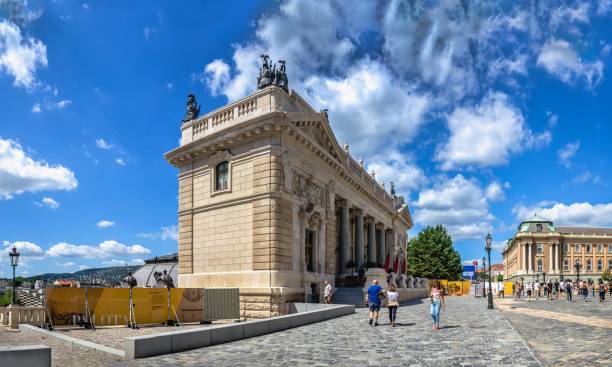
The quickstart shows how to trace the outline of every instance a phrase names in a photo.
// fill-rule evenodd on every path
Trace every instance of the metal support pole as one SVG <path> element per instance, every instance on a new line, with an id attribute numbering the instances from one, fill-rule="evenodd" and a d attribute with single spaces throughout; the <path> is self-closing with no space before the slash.
<path id="1" fill-rule="evenodd" d="M 15 274 L 15 270 L 16 266 L 14 265 L 12 265 L 13 269 L 13 273 L 12 298 L 12 305 L 16 305 L 16 285 Z"/>
<path id="2" fill-rule="evenodd" d="M 488 260 L 489 264 L 488 265 L 489 281 L 488 288 L 488 309 L 493 309 L 493 298 L 492 293 L 491 276 L 492 278 L 491 269 L 491 268 L 490 248 L 487 248 Z"/>

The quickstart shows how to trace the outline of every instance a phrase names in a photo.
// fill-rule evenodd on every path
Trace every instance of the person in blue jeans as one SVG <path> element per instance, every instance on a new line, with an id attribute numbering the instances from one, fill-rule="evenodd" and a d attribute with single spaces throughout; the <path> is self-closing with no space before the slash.
<path id="1" fill-rule="evenodd" d="M 442 291 L 441 286 L 439 281 L 435 281 L 431 290 L 430 297 L 431 303 L 431 307 L 430 312 L 432 317 L 433 323 L 433 330 L 435 331 L 440 329 L 440 311 L 444 304 L 444 296 Z"/>
<path id="2" fill-rule="evenodd" d="M 374 320 L 374 326 L 379 326 L 378 321 L 381 303 L 381 296 L 384 296 L 383 289 L 382 287 L 378 285 L 378 280 L 374 279 L 371 286 L 368 288 L 366 298 L 366 304 L 368 305 L 370 318 L 369 323 L 371 326 Z"/>

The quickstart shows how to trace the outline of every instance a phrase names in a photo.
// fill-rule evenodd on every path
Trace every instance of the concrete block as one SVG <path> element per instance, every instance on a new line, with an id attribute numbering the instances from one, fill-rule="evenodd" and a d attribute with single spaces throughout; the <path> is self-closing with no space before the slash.
<path id="1" fill-rule="evenodd" d="M 211 345 L 211 330 L 208 328 L 204 329 L 186 330 L 172 332 L 171 337 L 171 349 L 173 353 L 176 352 L 208 346 Z"/>
<path id="2" fill-rule="evenodd" d="M 302 326 L 309 324 L 309 318 L 311 313 L 317 311 L 312 311 L 310 312 L 304 312 L 292 315 L 290 315 L 291 326 L 292 328 Z"/>
<path id="3" fill-rule="evenodd" d="M 291 322 L 291 318 L 295 315 L 288 315 L 284 316 L 280 316 L 272 318 L 269 319 L 270 330 L 270 334 L 271 333 L 288 329 L 292 327 Z"/>
<path id="4" fill-rule="evenodd" d="M 325 309 L 322 309 L 314 311 L 308 312 L 308 323 L 315 323 L 320 322 L 326 320 L 325 315 Z"/>
<path id="5" fill-rule="evenodd" d="M 244 338 L 248 338 L 263 335 L 270 333 L 270 324 L 269 320 L 253 320 L 255 321 L 242 322 Z"/>
<path id="6" fill-rule="evenodd" d="M 42 367 L 51 367 L 51 348 L 44 345 L 30 345 L 28 346 L 0 347 L 0 366 Z"/>
<path id="7" fill-rule="evenodd" d="M 170 353 L 172 352 L 172 333 L 160 333 L 145 336 L 133 337 L 127 337 L 125 343 L 126 357 L 130 359 L 141 358 L 156 355 Z"/>
<path id="8" fill-rule="evenodd" d="M 235 323 L 211 328 L 211 345 L 215 345 L 229 342 L 237 340 L 242 339 L 244 334 L 243 331 L 243 327 L 242 323 Z"/>

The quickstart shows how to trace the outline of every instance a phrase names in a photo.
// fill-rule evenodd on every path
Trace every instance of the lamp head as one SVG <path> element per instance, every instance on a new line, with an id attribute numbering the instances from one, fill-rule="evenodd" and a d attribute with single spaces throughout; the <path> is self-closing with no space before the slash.
<path id="1" fill-rule="evenodd" d="M 15 246 L 13 246 L 13 247 L 9 253 L 9 254 L 11 261 L 11 265 L 13 266 L 17 266 L 18 264 L 18 259 L 20 255 Z"/>
<path id="2" fill-rule="evenodd" d="M 492 237 L 489 232 L 486 237 L 486 247 L 489 251 L 491 249 Z"/>

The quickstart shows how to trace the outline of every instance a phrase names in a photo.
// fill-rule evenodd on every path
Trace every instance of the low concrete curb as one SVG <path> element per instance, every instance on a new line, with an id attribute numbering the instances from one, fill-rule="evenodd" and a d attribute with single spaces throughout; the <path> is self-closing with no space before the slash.
<path id="1" fill-rule="evenodd" d="M 126 338 L 125 351 L 125 356 L 130 359 L 147 357 L 155 355 L 171 353 L 230 342 L 246 338 L 263 335 L 330 319 L 355 313 L 355 305 L 334 305 L 294 303 L 289 306 L 291 314 L 272 318 L 231 324 L 160 333 L 143 336 Z"/>
<path id="2" fill-rule="evenodd" d="M 44 335 L 48 337 L 54 341 L 72 346 L 73 345 L 94 349 L 103 352 L 123 357 L 125 356 L 125 352 L 121 350 L 116 349 L 84 340 L 60 334 L 61 333 L 49 331 L 32 325 L 20 324 L 19 327 L 20 332 L 26 334 L 35 334 Z"/>
<path id="3" fill-rule="evenodd" d="M 28 346 L 6 347 L 0 347 L 0 367 L 18 366 L 23 367 L 51 367 L 51 348 L 44 345 L 30 345 Z"/>

